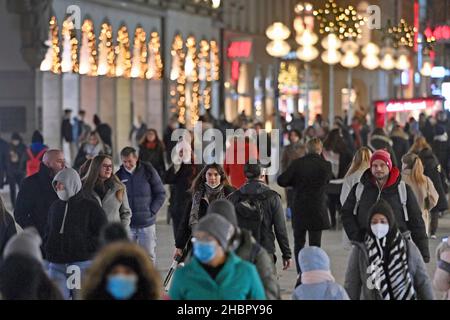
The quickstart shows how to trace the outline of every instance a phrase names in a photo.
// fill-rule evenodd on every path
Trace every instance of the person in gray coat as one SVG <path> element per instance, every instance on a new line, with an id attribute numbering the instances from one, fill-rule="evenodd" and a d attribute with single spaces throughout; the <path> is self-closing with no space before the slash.
<path id="1" fill-rule="evenodd" d="M 428 275 L 424 261 L 416 245 L 411 241 L 408 233 L 401 234 L 396 224 L 392 208 L 385 200 L 381 199 L 370 208 L 367 231 L 363 242 L 353 242 L 353 248 L 349 258 L 345 279 L 345 289 L 352 300 L 434 300 L 431 280 Z"/>
<path id="2" fill-rule="evenodd" d="M 114 173 L 114 167 L 112 159 L 110 156 L 101 154 L 93 158 L 88 170 L 87 176 L 83 179 L 83 191 L 89 196 L 98 201 L 106 214 L 108 222 L 121 222 L 130 235 L 130 225 L 132 213 L 129 204 L 125 185 L 122 183 Z"/>
<path id="3" fill-rule="evenodd" d="M 292 296 L 292 300 L 349 300 L 348 294 L 342 286 L 336 283 L 334 278 L 331 273 L 330 268 L 330 261 L 328 256 L 324 250 L 315 246 L 310 246 L 302 249 L 299 253 L 298 258 L 300 267 L 302 271 L 301 276 L 301 284 L 295 290 Z"/>

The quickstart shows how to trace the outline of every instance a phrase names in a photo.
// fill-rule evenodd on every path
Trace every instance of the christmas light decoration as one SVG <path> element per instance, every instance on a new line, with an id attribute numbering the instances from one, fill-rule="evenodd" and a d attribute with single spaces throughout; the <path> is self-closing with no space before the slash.
<path id="1" fill-rule="evenodd" d="M 178 114 L 178 121 L 182 124 L 186 124 L 186 106 L 185 89 L 186 79 L 183 66 L 184 66 L 185 54 L 183 50 L 183 40 L 181 35 L 176 35 L 173 40 L 171 53 L 172 59 L 172 63 L 170 75 L 170 80 L 176 81 L 176 85 L 172 84 L 170 89 L 171 99 L 171 104 L 177 108 Z"/>
<path id="2" fill-rule="evenodd" d="M 146 33 L 142 27 L 137 27 L 135 31 L 134 40 L 133 53 L 131 71 L 131 78 L 139 78 L 144 79 L 147 69 L 147 52 L 146 37 Z"/>
<path id="3" fill-rule="evenodd" d="M 220 68 L 219 49 L 217 42 L 215 40 L 211 40 L 210 43 L 211 73 L 212 81 L 219 81 L 220 76 L 219 72 Z"/>
<path id="4" fill-rule="evenodd" d="M 114 63 L 115 59 L 115 55 L 113 47 L 113 36 L 112 29 L 111 25 L 105 22 L 101 27 L 101 31 L 99 36 L 98 57 L 98 68 L 97 75 L 106 75 L 110 77 L 115 76 L 115 67 Z"/>
<path id="5" fill-rule="evenodd" d="M 199 72 L 198 77 L 201 82 L 200 91 L 200 103 L 206 110 L 211 108 L 211 90 L 210 83 L 212 79 L 211 75 L 210 52 L 210 46 L 208 40 L 200 40 L 199 63 Z"/>
<path id="6" fill-rule="evenodd" d="M 80 59 L 79 74 L 86 74 L 90 76 L 97 76 L 97 59 L 96 38 L 94 32 L 94 26 L 92 20 L 88 19 L 83 22 L 82 29 L 82 38 L 80 52 Z"/>
<path id="7" fill-rule="evenodd" d="M 50 71 L 58 75 L 61 71 L 61 66 L 59 54 L 60 54 L 59 42 L 57 21 L 55 16 L 52 16 L 49 23 L 49 38 L 46 42 L 48 49 L 45 57 L 40 66 L 40 71 Z"/>
<path id="8" fill-rule="evenodd" d="M 126 26 L 121 26 L 118 31 L 117 38 L 117 44 L 115 48 L 116 61 L 115 62 L 115 73 L 116 77 L 122 77 L 120 76 L 127 77 L 127 79 L 130 75 L 131 67 L 131 60 L 130 45 L 128 31 Z"/>
<path id="9" fill-rule="evenodd" d="M 190 110 L 190 122 L 191 126 L 195 125 L 199 118 L 199 85 L 197 67 L 199 63 L 196 51 L 196 42 L 195 37 L 191 36 L 187 38 L 186 43 L 187 52 L 185 60 L 185 73 L 186 79 L 190 84 L 191 89 Z"/>
<path id="10" fill-rule="evenodd" d="M 406 46 L 412 48 L 414 45 L 414 36 L 417 31 L 415 27 L 411 26 L 402 18 L 397 26 L 390 26 L 390 21 L 387 28 L 387 34 L 393 37 L 395 47 Z"/>
<path id="11" fill-rule="evenodd" d="M 161 51 L 160 53 L 161 46 L 159 34 L 156 32 L 152 32 L 150 38 L 148 46 L 148 68 L 146 74 L 146 79 L 151 79 L 160 80 L 162 77 L 162 72 L 163 66 L 161 56 Z"/>
<path id="12" fill-rule="evenodd" d="M 76 36 L 76 32 L 73 21 L 70 16 L 64 20 L 62 29 L 63 49 L 62 53 L 61 72 L 78 72 L 79 67 L 78 64 L 78 41 Z"/>
<path id="13" fill-rule="evenodd" d="M 379 67 L 380 63 L 380 59 L 378 57 L 380 50 L 378 46 L 375 43 L 369 42 L 362 49 L 362 53 L 364 54 L 364 58 L 362 60 L 362 64 L 366 69 L 373 70 Z"/>

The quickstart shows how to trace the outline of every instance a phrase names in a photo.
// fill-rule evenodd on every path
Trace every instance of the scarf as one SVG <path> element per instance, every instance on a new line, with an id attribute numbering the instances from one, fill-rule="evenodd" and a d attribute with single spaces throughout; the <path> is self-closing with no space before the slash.
<path id="1" fill-rule="evenodd" d="M 409 270 L 407 252 L 407 243 L 398 230 L 397 231 L 394 238 L 390 245 L 387 245 L 387 236 L 380 240 L 370 235 L 366 235 L 365 245 L 368 250 L 369 260 L 369 265 L 367 271 L 369 275 L 367 282 L 368 286 L 372 285 L 381 295 L 384 300 L 415 300 L 416 296 Z"/>
<path id="2" fill-rule="evenodd" d="M 149 149 L 155 149 L 157 146 L 157 142 L 146 142 L 145 147 Z"/>
<path id="3" fill-rule="evenodd" d="M 199 190 L 194 193 L 193 198 L 191 210 L 189 220 L 189 226 L 193 226 L 194 224 L 198 223 L 199 217 L 199 212 L 201 200 L 204 199 L 206 200 L 208 204 L 217 199 L 225 198 L 224 190 L 224 186 L 225 185 L 221 184 L 217 187 L 213 189 L 205 183 L 199 188 Z"/>
<path id="4" fill-rule="evenodd" d="M 315 270 L 313 271 L 303 272 L 301 275 L 301 280 L 302 284 L 315 284 L 330 281 L 335 283 L 335 279 L 332 275 L 330 271 L 320 270 Z"/>

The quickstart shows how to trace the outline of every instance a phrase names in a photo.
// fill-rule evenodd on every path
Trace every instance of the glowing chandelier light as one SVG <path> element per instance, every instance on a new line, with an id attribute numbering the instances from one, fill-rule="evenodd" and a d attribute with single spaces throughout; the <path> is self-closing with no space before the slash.
<path id="1" fill-rule="evenodd" d="M 326 63 L 332 65 L 336 64 L 337 63 L 341 60 L 341 53 L 337 50 L 341 47 L 341 42 L 338 37 L 334 33 L 330 33 L 322 40 L 321 44 L 325 50 L 321 55 L 321 59 Z"/>
<path id="2" fill-rule="evenodd" d="M 410 68 L 409 53 L 407 49 L 403 46 L 401 46 L 398 50 L 397 52 L 398 56 L 395 66 L 396 69 L 401 70 L 406 70 Z"/>
<path id="3" fill-rule="evenodd" d="M 374 43 L 373 42 L 369 42 L 362 48 L 362 52 L 364 56 L 363 60 L 362 58 L 362 63 L 363 67 L 369 70 L 373 70 L 379 67 L 380 63 L 380 58 L 379 60 L 378 55 L 380 51 L 379 47 Z"/>
<path id="4" fill-rule="evenodd" d="M 357 52 L 359 48 L 358 44 L 354 41 L 350 40 L 348 40 L 344 42 L 342 46 L 342 50 L 344 53 L 340 62 L 342 66 L 346 67 L 347 68 L 354 68 L 358 66 L 360 62 L 360 60 L 357 54 Z"/>
<path id="5" fill-rule="evenodd" d="M 290 32 L 289 28 L 280 22 L 276 22 L 267 28 L 266 33 L 267 37 L 272 40 L 266 45 L 266 50 L 270 56 L 277 57 L 282 57 L 286 55 L 290 52 L 290 46 L 285 40 L 290 37 Z"/>

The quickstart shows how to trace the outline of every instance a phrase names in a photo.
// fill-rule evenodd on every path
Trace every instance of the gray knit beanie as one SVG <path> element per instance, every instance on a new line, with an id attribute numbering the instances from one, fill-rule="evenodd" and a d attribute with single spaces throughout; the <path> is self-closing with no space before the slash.
<path id="1" fill-rule="evenodd" d="M 209 234 L 215 238 L 219 243 L 222 248 L 226 251 L 228 249 L 230 240 L 234 232 L 234 227 L 223 217 L 219 215 L 214 213 L 210 213 L 205 216 L 199 220 L 198 224 L 195 225 L 193 230 L 194 232 L 201 231 Z"/>

